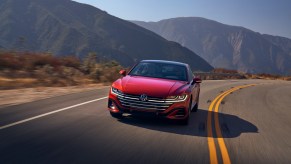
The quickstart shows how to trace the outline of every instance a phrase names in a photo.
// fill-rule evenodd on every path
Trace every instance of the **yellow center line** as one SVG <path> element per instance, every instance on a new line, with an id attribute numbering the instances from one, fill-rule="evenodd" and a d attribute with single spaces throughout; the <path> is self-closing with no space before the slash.
<path id="1" fill-rule="evenodd" d="M 216 151 L 215 142 L 213 137 L 212 128 L 212 111 L 215 104 L 218 99 L 225 94 L 225 92 L 221 94 L 214 99 L 211 104 L 208 111 L 207 122 L 207 133 L 208 145 L 210 157 L 210 163 L 213 164 L 218 164 L 217 154 Z M 230 89 L 233 90 L 237 88 L 235 88 Z"/>
<path id="2" fill-rule="evenodd" d="M 215 143 L 213 136 L 212 129 L 212 110 L 214 113 L 214 118 L 216 137 L 218 138 L 218 142 L 222 158 L 224 164 L 230 164 L 231 162 L 229 156 L 221 131 L 219 122 L 218 113 L 219 106 L 221 102 L 226 96 L 235 91 L 240 89 L 252 86 L 254 86 L 252 83 L 251 85 L 247 85 L 235 87 L 231 89 L 224 92 L 216 97 L 209 107 L 207 121 L 207 128 L 208 144 L 210 156 L 210 163 L 213 164 L 217 164 L 218 162 L 216 150 Z M 215 109 L 213 110 L 214 105 L 215 105 Z"/>
<path id="3" fill-rule="evenodd" d="M 218 140 L 218 142 L 220 149 L 223 161 L 224 164 L 229 164 L 231 163 L 229 155 L 224 141 L 220 127 L 219 119 L 218 115 L 219 116 L 218 110 L 222 100 L 228 95 L 233 92 L 240 89 L 252 86 L 255 86 L 252 84 L 250 85 L 246 85 L 237 87 L 234 89 L 226 91 L 224 95 L 220 97 L 215 106 L 214 114 L 215 126 L 216 133 Z"/>

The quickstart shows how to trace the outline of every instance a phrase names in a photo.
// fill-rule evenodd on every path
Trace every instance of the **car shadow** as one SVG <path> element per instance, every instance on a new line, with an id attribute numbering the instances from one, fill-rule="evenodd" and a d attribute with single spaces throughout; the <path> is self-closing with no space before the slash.
<path id="1" fill-rule="evenodd" d="M 118 120 L 122 123 L 147 129 L 177 134 L 194 136 L 207 137 L 207 120 L 208 110 L 202 109 L 198 109 L 198 111 L 194 113 L 191 113 L 190 121 L 187 126 L 179 124 L 179 122 L 171 120 L 145 117 L 135 116 L 132 115 L 126 116 Z M 253 124 L 249 122 L 234 115 L 219 113 L 220 128 L 222 132 L 223 138 L 234 138 L 239 136 L 243 133 L 258 133 L 258 128 Z M 216 112 L 211 112 L 213 118 L 214 114 Z M 212 127 L 213 131 L 215 129 L 213 123 Z M 213 133 L 216 139 L 215 133 Z M 214 121 L 212 118 L 212 123 Z"/>

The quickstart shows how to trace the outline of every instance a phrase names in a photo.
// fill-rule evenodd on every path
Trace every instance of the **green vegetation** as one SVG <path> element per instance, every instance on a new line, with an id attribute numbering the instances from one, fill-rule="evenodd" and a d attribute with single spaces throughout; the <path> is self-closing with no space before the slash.
<path id="1" fill-rule="evenodd" d="M 67 86 L 88 84 L 95 83 L 109 83 L 115 80 L 121 75 L 117 74 L 122 67 L 115 61 L 104 61 L 101 63 L 97 63 L 97 55 L 94 53 L 90 53 L 82 60 L 73 56 L 56 57 L 51 54 L 41 53 L 34 53 L 4 52 L 0 52 L 0 89 L 6 89 L 27 87 L 50 86 Z"/>

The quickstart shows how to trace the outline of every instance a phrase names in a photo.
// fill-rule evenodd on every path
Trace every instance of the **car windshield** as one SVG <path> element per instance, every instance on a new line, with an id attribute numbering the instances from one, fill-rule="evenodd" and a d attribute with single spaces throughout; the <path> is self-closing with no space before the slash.
<path id="1" fill-rule="evenodd" d="M 187 81 L 187 70 L 185 66 L 180 66 L 182 65 L 164 63 L 146 62 L 141 62 L 133 68 L 129 74 L 130 75 L 137 76 L 141 76 L 157 78 L 169 79 L 183 81 Z"/>

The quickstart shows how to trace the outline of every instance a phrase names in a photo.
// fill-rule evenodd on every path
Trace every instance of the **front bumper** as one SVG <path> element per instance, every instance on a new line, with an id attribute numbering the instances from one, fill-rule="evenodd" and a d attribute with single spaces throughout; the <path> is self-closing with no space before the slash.
<path id="1" fill-rule="evenodd" d="M 123 106 L 117 97 L 117 96 L 111 93 L 109 93 L 108 106 L 108 110 L 113 113 L 127 113 L 135 115 L 149 116 L 152 117 L 161 117 L 169 119 L 177 120 L 181 120 L 186 119 L 189 115 L 188 109 L 190 108 L 188 106 L 189 102 L 189 95 L 188 97 L 185 101 L 181 102 L 176 102 L 171 105 L 167 108 L 163 110 L 158 110 L 142 108 L 128 107 Z"/>

